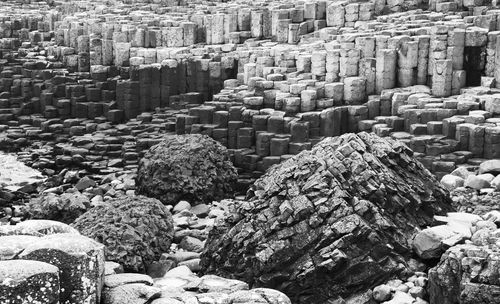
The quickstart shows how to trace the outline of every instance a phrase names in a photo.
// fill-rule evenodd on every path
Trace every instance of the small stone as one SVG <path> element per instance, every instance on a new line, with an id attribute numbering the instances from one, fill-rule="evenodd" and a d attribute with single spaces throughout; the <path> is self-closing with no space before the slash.
<path id="1" fill-rule="evenodd" d="M 373 290 L 373 299 L 379 302 L 381 302 L 386 301 L 390 299 L 392 295 L 392 289 L 390 286 L 383 284 L 382 285 L 376 286 Z"/>
<path id="2" fill-rule="evenodd" d="M 105 276 L 108 275 L 123 273 L 123 266 L 118 263 L 111 261 L 105 261 L 105 266 L 104 264 L 105 272 Z"/>
<path id="3" fill-rule="evenodd" d="M 186 210 L 190 210 L 191 208 L 191 204 L 188 202 L 184 200 L 181 200 L 175 205 L 173 209 L 173 213 L 175 214 L 181 211 Z"/>
<path id="4" fill-rule="evenodd" d="M 96 185 L 95 181 L 86 176 L 82 178 L 81 178 L 75 186 L 76 189 L 80 191 L 82 191 L 88 188 L 93 187 Z"/>
<path id="5" fill-rule="evenodd" d="M 419 286 L 415 286 L 415 287 L 410 288 L 408 292 L 411 296 L 415 298 L 419 297 L 420 298 L 424 298 L 426 294 L 425 290 L 424 288 Z"/>
<path id="6" fill-rule="evenodd" d="M 142 274 L 134 273 L 121 273 L 119 274 L 107 275 L 104 279 L 104 286 L 107 288 L 113 288 L 122 285 L 136 283 L 140 283 L 148 285 L 153 285 L 153 280 L 150 276 Z"/>
<path id="7" fill-rule="evenodd" d="M 491 159 L 493 160 L 488 160 L 481 163 L 479 167 L 479 172 L 480 174 L 489 173 L 496 175 L 500 174 L 500 159 Z"/>
<path id="8" fill-rule="evenodd" d="M 189 251 L 197 252 L 201 252 L 202 251 L 204 246 L 204 242 L 196 238 L 188 236 L 184 237 L 179 245 L 182 249 Z"/>
<path id="9" fill-rule="evenodd" d="M 198 258 L 195 259 L 187 260 L 179 263 L 179 266 L 183 266 L 184 265 L 188 267 L 191 271 L 196 272 L 200 271 L 201 269 L 200 263 L 200 259 Z"/>
<path id="10" fill-rule="evenodd" d="M 208 205 L 206 204 L 199 204 L 192 207 L 190 211 L 197 216 L 201 218 L 208 216 L 208 214 L 210 211 L 210 209 Z"/>

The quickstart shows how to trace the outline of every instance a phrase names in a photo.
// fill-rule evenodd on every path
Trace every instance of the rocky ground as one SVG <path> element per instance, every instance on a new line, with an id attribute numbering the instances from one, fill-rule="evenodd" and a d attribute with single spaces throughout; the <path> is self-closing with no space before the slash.
<path id="1" fill-rule="evenodd" d="M 304 1 L 64 0 L 5 0 L 0 7 L 0 262 L 0 303 L 179 304 L 302 304 L 425 304 L 500 303 L 499 245 L 500 205 L 500 11 L 495 0 L 430 1 L 408 0 L 343 1 L 322 0 Z"/>

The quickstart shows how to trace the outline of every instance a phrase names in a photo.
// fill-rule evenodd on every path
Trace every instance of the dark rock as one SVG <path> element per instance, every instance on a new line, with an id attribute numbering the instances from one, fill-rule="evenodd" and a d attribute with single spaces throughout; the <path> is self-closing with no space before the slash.
<path id="1" fill-rule="evenodd" d="M 174 205 L 180 200 L 186 199 L 193 204 L 202 203 L 209 203 L 213 200 L 218 200 L 230 196 L 233 192 L 233 187 L 237 179 L 237 172 L 228 157 L 227 149 L 215 140 L 203 135 L 194 134 L 181 136 L 169 135 L 161 142 L 151 148 L 140 161 L 137 176 L 137 193 L 156 198 L 165 204 Z"/>
<path id="2" fill-rule="evenodd" d="M 412 158 L 413 152 L 404 145 L 396 141 L 383 139 L 375 135 L 362 132 L 323 140 L 310 151 L 305 151 L 270 170 L 254 184 L 247 194 L 247 201 L 240 201 L 228 206 L 230 214 L 211 230 L 202 258 L 203 273 L 215 273 L 222 276 L 244 280 L 254 286 L 264 286 L 280 290 L 286 293 L 294 303 L 317 303 L 362 292 L 384 282 L 390 277 L 408 269 L 408 261 L 411 255 L 411 239 L 418 229 L 433 223 L 433 215 L 452 210 L 448 193 L 421 163 Z"/>
<path id="3" fill-rule="evenodd" d="M 78 193 L 64 193 L 60 196 L 52 193 L 45 193 L 40 196 L 30 200 L 30 201 L 26 206 L 26 211 L 29 217 L 36 219 L 42 219 L 57 220 L 69 224 L 73 222 L 78 217 L 87 211 L 91 206 L 89 198 L 86 196 L 77 192 Z"/>
<path id="4" fill-rule="evenodd" d="M 168 251 L 173 237 L 173 224 L 171 214 L 163 204 L 158 200 L 141 196 L 115 199 L 91 209 L 76 220 L 72 225 L 84 235 L 88 236 L 106 245 L 106 259 L 117 262 L 123 265 L 126 271 L 137 272 L 145 272 L 149 264 L 159 259 L 162 253 Z"/>

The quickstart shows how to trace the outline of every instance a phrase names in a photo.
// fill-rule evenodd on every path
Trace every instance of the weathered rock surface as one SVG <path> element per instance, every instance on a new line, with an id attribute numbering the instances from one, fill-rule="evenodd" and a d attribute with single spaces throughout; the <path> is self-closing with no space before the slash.
<path id="1" fill-rule="evenodd" d="M 163 204 L 156 199 L 139 196 L 129 198 L 124 198 L 111 200 L 105 204 L 94 207 L 77 219 L 72 225 L 84 235 L 92 238 L 106 246 L 106 259 L 121 263 L 127 271 L 144 272 L 148 265 L 159 258 L 163 252 L 168 252 L 173 236 L 173 226 L 171 214 Z"/>
<path id="2" fill-rule="evenodd" d="M 211 232 L 202 257 L 202 266 L 205 272 L 244 280 L 254 286 L 265 286 L 283 291 L 296 303 L 320 303 L 328 299 L 336 299 L 360 292 L 383 282 L 393 275 L 406 270 L 405 258 L 411 254 L 411 239 L 418 229 L 433 222 L 433 215 L 451 210 L 449 194 L 423 166 L 412 158 L 412 151 L 400 143 L 363 132 L 323 140 L 310 151 L 306 151 L 275 167 L 258 180 L 247 193 L 247 201 L 234 202 L 229 215 L 224 221 L 215 225 Z"/>
<path id="3" fill-rule="evenodd" d="M 140 161 L 137 177 L 137 193 L 156 198 L 166 204 L 174 205 L 180 200 L 185 199 L 194 204 L 199 203 L 206 203 L 228 197 L 232 194 L 237 175 L 236 169 L 229 160 L 226 147 L 204 135 L 193 134 L 180 136 L 174 135 L 169 135 L 161 142 L 151 148 Z"/>
<path id="4" fill-rule="evenodd" d="M 500 230 L 481 229 L 475 232 L 470 242 L 452 247 L 445 252 L 438 265 L 429 271 L 429 291 L 431 304 L 457 304 L 500 303 L 500 276 L 499 272 L 500 266 Z"/>
<path id="5" fill-rule="evenodd" d="M 57 221 L 49 220 L 28 220 L 20 223 L 16 225 L 6 225 L 0 226 L 0 236 L 5 235 L 24 235 L 41 236 L 55 234 L 60 234 L 65 233 L 74 234 L 78 235 L 80 233 L 77 230 L 66 224 Z"/>
<path id="6" fill-rule="evenodd" d="M 55 234 L 43 237 L 26 247 L 19 255 L 19 259 L 34 260 L 49 263 L 55 266 L 59 269 L 59 277 L 61 285 L 59 303 L 75 304 L 88 303 L 99 303 L 101 296 L 104 272 L 104 246 L 87 237 L 81 235 Z"/>
<path id="7" fill-rule="evenodd" d="M 59 269 L 55 266 L 44 262 L 27 260 L 10 260 L 6 261 L 0 261 L 0 303 L 5 304 L 19 304 L 34 303 L 55 304 L 59 303 Z"/>
<path id="8" fill-rule="evenodd" d="M 45 193 L 31 200 L 26 206 L 27 212 L 31 218 L 40 219 L 55 220 L 70 224 L 78 217 L 84 213 L 91 205 L 88 197 L 80 193 L 64 193 L 60 196 L 53 193 Z"/>

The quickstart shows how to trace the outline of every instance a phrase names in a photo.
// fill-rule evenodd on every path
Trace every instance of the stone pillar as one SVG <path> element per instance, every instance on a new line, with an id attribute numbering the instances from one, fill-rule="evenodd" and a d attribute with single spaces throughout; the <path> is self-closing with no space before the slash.
<path id="1" fill-rule="evenodd" d="M 452 83 L 452 60 L 435 60 L 432 75 L 432 94 L 437 97 L 446 97 L 451 95 Z"/>
<path id="2" fill-rule="evenodd" d="M 396 51 L 391 49 L 382 49 L 377 51 L 376 72 L 376 93 L 380 94 L 382 90 L 387 89 L 394 88 L 396 84 Z"/>

